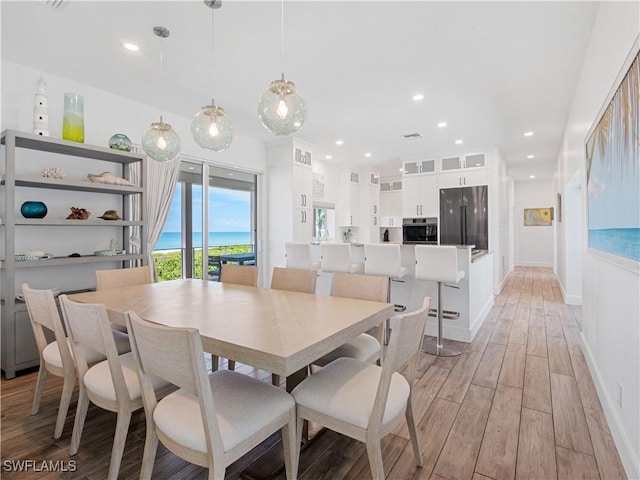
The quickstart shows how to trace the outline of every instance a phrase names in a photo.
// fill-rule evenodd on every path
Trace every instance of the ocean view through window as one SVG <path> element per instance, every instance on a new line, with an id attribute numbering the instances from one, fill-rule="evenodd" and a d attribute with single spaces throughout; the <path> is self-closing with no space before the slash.
<path id="1" fill-rule="evenodd" d="M 182 160 L 180 175 L 164 226 L 153 253 L 157 276 L 159 281 L 183 278 L 202 278 L 217 281 L 219 277 L 221 261 L 234 262 L 234 255 L 243 254 L 242 261 L 246 264 L 255 264 L 257 260 L 255 256 L 255 225 L 256 175 Z M 203 256 L 203 240 L 206 240 L 207 254 Z M 207 237 L 203 238 L 203 231 L 208 231 Z M 208 182 L 203 182 L 203 178 L 208 178 Z M 203 183 L 208 186 L 203 191 Z"/>

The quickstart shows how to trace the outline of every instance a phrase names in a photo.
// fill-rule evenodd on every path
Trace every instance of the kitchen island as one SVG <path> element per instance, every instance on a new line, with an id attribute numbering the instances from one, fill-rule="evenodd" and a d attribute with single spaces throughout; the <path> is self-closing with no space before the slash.
<path id="1" fill-rule="evenodd" d="M 494 302 L 492 283 L 493 275 L 493 255 L 491 251 L 472 252 L 473 246 L 458 246 L 458 268 L 466 273 L 464 277 L 458 284 L 444 284 L 443 289 L 443 306 L 445 310 L 460 312 L 460 317 L 455 320 L 445 319 L 443 323 L 443 338 L 467 342 L 471 341 L 487 316 Z M 408 269 L 407 275 L 401 279 L 394 279 L 391 284 L 391 301 L 396 304 L 405 305 L 408 311 L 414 310 L 420 307 L 424 296 L 431 296 L 431 308 L 437 308 L 437 283 L 419 280 L 414 278 L 415 264 L 415 245 L 401 245 L 401 264 Z M 319 271 L 316 293 L 328 295 L 330 291 L 331 273 Z M 352 262 L 364 263 L 364 249 L 362 244 L 352 244 Z M 437 322 L 435 317 L 429 317 L 425 331 L 427 335 L 435 336 L 437 331 Z M 315 260 L 320 261 L 320 246 L 315 244 L 313 248 Z M 392 318 L 391 325 L 393 329 L 394 319 Z"/>

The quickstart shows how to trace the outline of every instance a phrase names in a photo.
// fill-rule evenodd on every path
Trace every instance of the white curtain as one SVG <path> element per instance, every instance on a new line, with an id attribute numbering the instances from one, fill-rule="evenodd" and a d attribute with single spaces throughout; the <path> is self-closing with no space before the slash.
<path id="1" fill-rule="evenodd" d="M 146 207 L 146 234 L 141 235 L 138 227 L 131 239 L 131 245 L 140 244 L 146 240 L 148 262 L 154 269 L 155 277 L 155 266 L 153 260 L 152 253 L 163 229 L 170 207 L 176 187 L 180 168 L 180 157 L 168 162 L 158 162 L 148 157 L 144 163 L 145 173 L 146 195 L 144 199 Z M 134 199 L 133 210 L 137 218 L 141 218 L 139 202 Z M 139 184 L 140 170 L 134 168 L 131 174 L 136 184 Z"/>

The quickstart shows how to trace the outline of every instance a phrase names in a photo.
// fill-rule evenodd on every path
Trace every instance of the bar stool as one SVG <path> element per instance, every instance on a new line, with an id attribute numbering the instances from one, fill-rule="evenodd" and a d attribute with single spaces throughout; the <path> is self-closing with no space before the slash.
<path id="1" fill-rule="evenodd" d="M 415 279 L 437 282 L 437 316 L 438 330 L 436 341 L 426 344 L 421 351 L 434 355 L 447 357 L 460 355 L 463 351 L 453 346 L 444 344 L 442 333 L 444 313 L 442 299 L 442 287 L 445 282 L 457 284 L 465 275 L 464 271 L 458 271 L 457 248 L 454 246 L 442 246 L 416 245 L 415 250 L 416 266 Z M 447 318 L 455 319 L 459 317 L 459 312 L 452 312 L 446 311 Z"/>
<path id="2" fill-rule="evenodd" d="M 312 245 L 308 243 L 303 243 L 287 242 L 285 245 L 285 267 L 289 268 L 309 270 L 316 270 L 320 268 L 320 263 L 313 261 Z"/>
<path id="3" fill-rule="evenodd" d="M 325 272 L 332 272 L 355 273 L 363 271 L 363 264 L 352 262 L 351 255 L 351 244 L 347 243 L 321 243 L 321 269 Z"/>
<path id="4" fill-rule="evenodd" d="M 387 277 L 389 283 L 387 293 L 387 302 L 391 304 L 391 282 L 394 278 L 398 279 L 404 277 L 407 273 L 407 268 L 401 266 L 401 254 L 400 245 L 396 244 L 364 244 L 364 258 L 365 256 L 364 270 L 365 274 L 379 276 Z M 390 321 L 388 318 L 385 325 L 385 334 L 384 343 L 388 344 L 390 333 Z M 395 305 L 396 311 L 403 311 L 404 307 L 400 305 Z"/>

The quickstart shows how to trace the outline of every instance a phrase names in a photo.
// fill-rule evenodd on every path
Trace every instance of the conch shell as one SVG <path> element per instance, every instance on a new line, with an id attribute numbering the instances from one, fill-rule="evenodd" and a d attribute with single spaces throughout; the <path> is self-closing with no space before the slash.
<path id="1" fill-rule="evenodd" d="M 99 218 L 106 220 L 119 220 L 120 218 L 116 210 L 108 210 L 104 212 L 102 216 L 98 217 Z M 114 250 L 116 249 L 111 249 Z"/>
<path id="2" fill-rule="evenodd" d="M 91 214 L 92 213 L 87 210 L 83 208 L 81 208 L 71 207 L 71 214 L 66 219 L 84 220 L 88 219 Z"/>
<path id="3" fill-rule="evenodd" d="M 110 172 L 104 172 L 98 175 L 94 174 L 88 174 L 87 176 L 91 182 L 96 183 L 131 186 L 135 186 L 135 184 L 121 177 L 119 177 Z"/>

